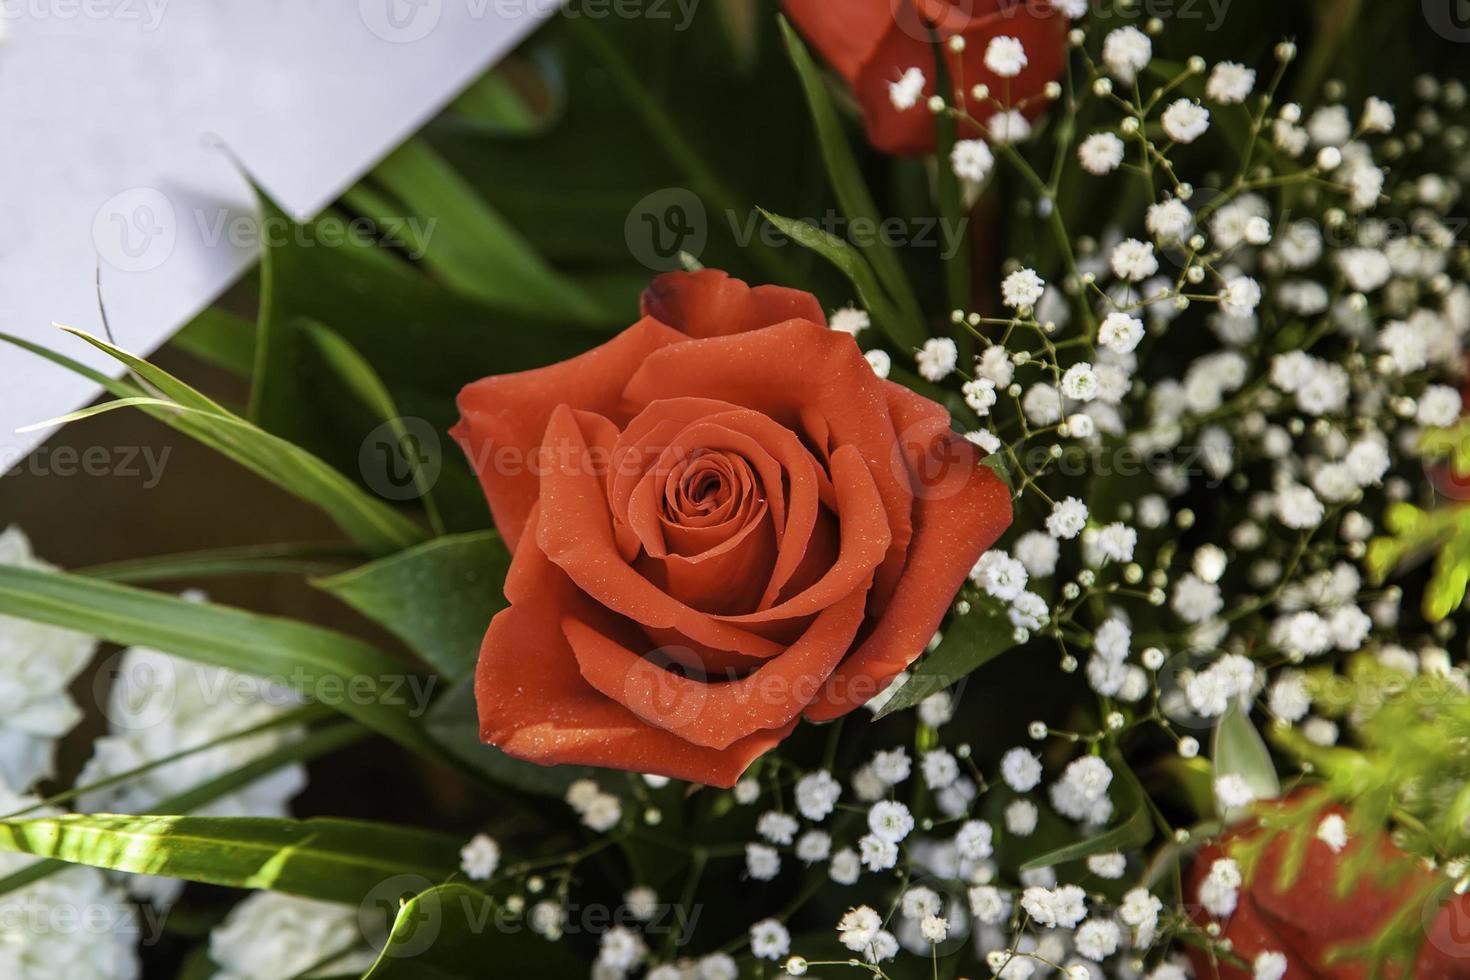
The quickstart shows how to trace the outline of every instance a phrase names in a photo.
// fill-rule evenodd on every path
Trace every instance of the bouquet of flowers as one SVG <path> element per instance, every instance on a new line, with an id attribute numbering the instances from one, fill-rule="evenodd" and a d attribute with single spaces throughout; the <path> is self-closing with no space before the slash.
<path id="1" fill-rule="evenodd" d="M 651 5 L 604 22 L 590 0 L 563 15 L 348 193 L 335 211 L 361 232 L 331 246 L 263 201 L 261 274 L 149 361 L 115 338 L 72 333 L 119 362 L 121 381 L 93 373 L 66 353 L 13 341 L 102 383 L 113 397 L 60 421 L 141 412 L 321 512 L 340 533 L 334 542 L 268 541 L 61 571 L 35 558 L 19 528 L 1 536 L 0 829 L 0 973 L 7 977 L 571 977 L 721 980 L 780 977 L 1470 977 L 1470 678 L 1455 630 L 1470 579 L 1470 422 L 1461 421 L 1470 267 L 1460 210 L 1469 170 L 1466 85 L 1418 69 L 1464 58 L 1437 15 L 1324 0 L 1312 10 L 1155 11 L 1140 2 L 876 0 L 729 3 L 663 24 Z M 202 591 L 258 575 L 301 581 L 336 607 L 311 619 L 213 601 Z M 118 646 L 94 675 L 104 729 L 69 770 L 54 751 L 83 714 L 72 696 L 100 641 Z M 245 404 L 192 378 L 245 379 Z M 338 788 L 296 803 L 309 778 Z"/>

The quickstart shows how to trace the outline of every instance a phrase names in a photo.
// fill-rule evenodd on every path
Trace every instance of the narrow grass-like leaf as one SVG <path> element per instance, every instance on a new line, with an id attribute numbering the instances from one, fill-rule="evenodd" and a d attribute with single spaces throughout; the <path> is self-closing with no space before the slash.
<path id="1" fill-rule="evenodd" d="M 280 747 L 237 768 L 157 803 L 152 809 L 163 814 L 182 814 L 198 808 L 230 794 L 287 765 L 297 762 L 304 762 L 344 747 L 364 737 L 368 731 L 352 721 L 343 723 L 310 733 L 300 740 Z M 40 880 L 69 866 L 67 862 L 48 857 L 0 879 L 0 896 Z"/>
<path id="2" fill-rule="evenodd" d="M 396 555 L 314 582 L 319 587 L 328 591 L 400 637 L 440 673 L 449 678 L 458 678 L 472 670 L 490 618 L 506 605 L 502 591 L 511 556 L 496 533 L 487 531 L 439 538 Z"/>
<path id="3" fill-rule="evenodd" d="M 90 783 L 76 785 L 67 790 L 44 798 L 22 809 L 0 815 L 0 820 L 19 818 L 37 810 L 64 805 L 81 796 L 131 782 L 155 770 L 217 747 L 279 729 L 305 725 L 329 712 L 320 705 L 307 704 L 280 713 L 262 723 L 233 731 L 209 740 L 152 759 L 131 769 Z M 350 728 L 361 730 L 353 723 L 346 723 Z"/>
<path id="4" fill-rule="evenodd" d="M 1092 855 L 1114 851 L 1126 853 L 1141 847 L 1154 837 L 1152 822 L 1156 812 L 1142 785 L 1123 759 L 1115 755 L 1109 762 L 1114 775 L 1112 799 L 1115 811 L 1126 815 L 1120 824 L 1099 835 L 1063 846 L 1032 858 L 1023 864 L 1021 870 L 1036 870 L 1082 859 Z"/>
<path id="5" fill-rule="evenodd" d="M 413 828 L 334 819 L 304 820 L 146 815 L 76 815 L 0 821 L 0 849 L 128 873 L 147 874 L 228 887 L 271 890 L 320 900 L 357 904 L 390 878 L 412 875 L 432 881 L 445 879 L 457 872 L 459 839 Z"/>
<path id="6" fill-rule="evenodd" d="M 983 594 L 969 599 L 971 609 L 965 615 L 954 615 L 937 648 L 923 657 L 911 671 L 908 679 L 876 714 L 877 719 L 914 706 L 926 698 L 954 684 L 991 660 L 1015 646 L 1015 627 L 1010 623 L 1004 607 L 996 600 Z"/>
<path id="7" fill-rule="evenodd" d="M 169 346 L 182 350 L 203 361 L 242 378 L 248 377 L 253 367 L 255 342 L 255 326 L 252 322 L 218 307 L 210 307 L 194 318 L 169 340 Z"/>
<path id="8" fill-rule="evenodd" d="M 441 753 L 425 735 L 418 719 L 434 683 L 366 642 L 321 627 L 208 603 L 191 602 L 167 595 L 70 574 L 0 566 L 0 613 L 71 629 L 123 645 L 145 646 L 198 662 L 271 679 L 354 718 L 411 749 L 438 758 Z"/>
<path id="9" fill-rule="evenodd" d="M 862 177 L 839 118 L 825 87 L 822 76 L 801 39 L 785 18 L 779 20 L 786 48 L 797 73 L 812 116 L 828 177 L 839 204 L 852 226 L 880 228 L 883 220 Z M 895 251 L 878 236 L 871 242 L 861 243 L 863 252 L 868 257 L 885 292 L 893 301 L 902 320 L 893 339 L 910 347 L 922 345 L 922 313 L 916 297 Z"/>
<path id="10" fill-rule="evenodd" d="M 338 333 L 315 321 L 307 321 L 301 327 L 339 377 L 366 407 L 390 427 L 396 443 L 402 445 L 411 436 L 391 394 L 368 361 Z M 431 482 L 420 465 L 416 454 L 405 453 L 404 457 L 410 469 L 415 489 L 424 506 L 430 523 L 436 533 L 443 534 L 443 527 L 433 495 Z"/>
<path id="11" fill-rule="evenodd" d="M 573 282 L 557 273 L 524 237 L 465 182 L 422 138 L 409 139 L 374 169 L 372 178 L 414 213 L 433 221 L 432 231 L 424 233 L 422 261 L 454 289 L 496 306 L 527 312 L 552 313 L 592 323 L 607 319 L 596 303 Z"/>
<path id="12" fill-rule="evenodd" d="M 964 233 L 967 219 L 963 199 L 963 189 L 960 179 L 950 164 L 951 154 L 958 137 L 958 125 L 953 115 L 946 112 L 936 116 L 937 198 L 942 222 L 957 233 L 956 246 L 942 256 L 946 279 L 948 303 L 951 309 L 969 309 L 973 304 L 971 289 L 971 261 L 968 235 Z M 953 88 L 949 63 L 942 45 L 935 43 L 933 47 L 935 56 L 936 83 L 939 91 L 949 91 Z"/>
<path id="13" fill-rule="evenodd" d="M 1139 806 L 1117 827 L 1096 836 L 1055 849 L 1025 862 L 1021 867 L 1022 871 L 1038 870 L 1085 858 L 1092 855 L 1114 851 L 1128 852 L 1147 842 L 1152 836 L 1149 813 Z"/>
<path id="14" fill-rule="evenodd" d="M 760 213 L 793 241 L 828 260 L 851 281 L 860 299 L 881 329 L 905 351 L 910 353 L 923 344 L 925 337 L 918 323 L 901 317 L 879 285 L 872 268 L 857 248 L 811 223 L 774 214 L 761 209 Z"/>
<path id="15" fill-rule="evenodd" d="M 74 569 L 75 574 L 111 581 L 133 584 L 239 575 L 276 574 L 311 576 L 328 575 L 341 570 L 345 564 L 362 557 L 362 552 L 349 546 L 330 544 L 308 544 L 284 543 L 203 550 L 133 559 Z"/>
<path id="16" fill-rule="evenodd" d="M 120 407 L 133 406 L 196 439 L 325 512 L 353 539 L 372 554 L 389 554 L 425 540 L 425 531 L 403 514 L 372 495 L 311 453 L 230 413 L 173 376 L 107 342 L 78 331 L 69 331 L 128 365 L 143 381 L 169 400 L 155 399 L 117 381 L 107 387 L 121 396 L 119 402 L 94 406 L 62 418 L 66 420 L 80 419 Z"/>
<path id="17" fill-rule="evenodd" d="M 569 977 L 585 975 L 589 967 L 575 956 L 567 943 L 551 943 L 525 928 L 519 915 L 511 915 L 497 899 L 465 884 L 453 883 L 426 890 L 404 903 L 397 913 L 388 941 L 374 965 L 363 976 L 363 980 L 479 980 L 487 975 L 487 964 L 495 964 L 491 972 L 498 977 Z"/>
<path id="18" fill-rule="evenodd" d="M 128 367 L 138 378 L 155 389 L 160 396 L 165 397 L 185 407 L 228 414 L 222 406 L 172 375 L 142 358 L 118 347 L 106 340 L 79 329 L 57 324 L 57 328 L 87 343 Z"/>

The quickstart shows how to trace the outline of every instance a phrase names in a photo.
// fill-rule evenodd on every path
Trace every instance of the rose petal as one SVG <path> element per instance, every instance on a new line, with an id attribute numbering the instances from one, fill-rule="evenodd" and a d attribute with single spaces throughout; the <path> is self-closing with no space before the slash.
<path id="1" fill-rule="evenodd" d="M 656 349 L 688 340 L 686 336 L 654 320 L 644 319 L 604 344 L 578 357 L 539 369 L 512 374 L 488 377 L 466 386 L 457 397 L 461 420 L 449 431 L 465 451 L 484 489 L 496 525 L 512 552 L 516 548 L 539 491 L 537 450 L 553 410 L 562 404 L 612 417 L 618 415 L 624 383 L 637 367 Z"/>
<path id="2" fill-rule="evenodd" d="M 783 0 L 783 9 L 802 35 L 849 85 L 854 84 L 861 66 L 866 62 L 893 21 L 893 0 L 848 0 L 838 3 L 827 0 Z"/>
<path id="3" fill-rule="evenodd" d="M 864 595 L 860 592 L 851 594 L 824 610 L 791 648 L 742 679 L 712 683 L 667 669 L 673 659 L 666 654 L 649 659 L 590 623 L 569 616 L 562 624 L 585 679 L 602 693 L 628 707 L 643 720 L 695 744 L 721 750 L 754 733 L 789 726 L 820 689 L 821 682 L 847 650 L 863 618 Z"/>
<path id="4" fill-rule="evenodd" d="M 769 657 L 781 652 L 785 647 L 748 630 L 725 623 L 667 595 L 628 564 L 618 548 L 602 480 L 587 467 L 576 463 L 587 451 L 587 439 L 575 415 L 568 409 L 555 410 L 545 432 L 548 466 L 542 478 L 540 519 L 537 528 L 537 543 L 550 560 L 562 568 L 589 596 L 616 612 L 652 629 L 674 629 L 700 644 L 753 657 Z"/>
<path id="5" fill-rule="evenodd" d="M 872 476 L 858 452 L 850 446 L 841 446 L 833 454 L 831 475 L 836 495 L 840 540 L 837 556 L 823 576 L 809 587 L 783 601 L 750 613 L 719 617 L 724 621 L 743 625 L 774 622 L 817 614 L 856 591 L 863 592 L 864 600 L 874 571 L 887 552 L 891 538 L 880 498 Z"/>
<path id="6" fill-rule="evenodd" d="M 669 272 L 654 279 L 641 298 L 642 314 L 699 339 L 747 332 L 792 319 L 803 319 L 825 327 L 826 319 L 819 302 L 808 292 L 776 285 L 761 285 L 753 288 L 719 270 L 704 269 L 692 272 Z"/>
<path id="7" fill-rule="evenodd" d="M 726 787 L 732 786 L 753 760 L 779 743 L 794 728 L 794 720 L 784 727 L 755 733 L 719 751 L 699 746 L 647 723 L 588 684 L 579 671 L 576 658 L 560 628 L 560 619 L 570 611 L 596 609 L 535 546 L 533 532 L 514 557 L 505 590 L 513 605 L 496 615 L 485 637 L 476 674 L 476 693 L 482 738 L 514 757 L 544 765 L 575 764 L 613 767 Z M 533 509 L 531 527 L 537 522 Z"/>
<path id="8" fill-rule="evenodd" d="M 851 336 L 794 320 L 751 333 L 674 346 L 655 352 L 628 383 L 627 396 L 636 403 L 699 396 L 745 406 L 790 429 L 806 434 L 806 445 L 817 454 L 829 454 L 832 446 L 849 446 L 860 452 L 882 499 L 890 542 L 885 563 L 902 563 L 910 533 L 913 498 L 907 466 L 893 454 L 898 433 L 890 402 L 892 385 L 877 378 Z M 880 573 L 880 591 L 892 587 Z"/>
<path id="9" fill-rule="evenodd" d="M 980 452 L 962 436 L 946 435 L 941 437 L 957 472 L 968 476 L 958 488 L 947 478 L 934 483 L 946 491 L 922 493 L 916 498 L 914 529 L 903 574 L 879 621 L 859 647 L 835 670 L 822 695 L 807 711 L 807 718 L 826 722 L 870 700 L 920 655 L 938 627 L 954 597 L 975 561 L 1011 523 L 1012 513 L 1009 490 L 993 471 L 980 463 Z"/>

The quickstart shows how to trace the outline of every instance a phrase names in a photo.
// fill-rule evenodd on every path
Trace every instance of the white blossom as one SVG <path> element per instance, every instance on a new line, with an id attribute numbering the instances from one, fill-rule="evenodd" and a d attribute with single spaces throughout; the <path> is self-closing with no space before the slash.
<path id="1" fill-rule="evenodd" d="M 1235 62 L 1223 61 L 1215 65 L 1206 83 L 1206 95 L 1213 102 L 1223 105 L 1239 104 L 1245 100 L 1254 86 L 1256 75 L 1254 70 Z"/>
<path id="2" fill-rule="evenodd" d="M 67 689 L 91 658 L 97 641 L 77 632 L 0 614 L 0 782 L 24 791 L 40 779 L 53 775 L 53 758 L 55 743 L 81 720 L 82 715 Z M 56 567 L 34 556 L 29 540 L 19 528 L 11 525 L 0 534 L 0 565 L 38 571 L 53 571 Z"/>
<path id="3" fill-rule="evenodd" d="M 916 358 L 920 373 L 927 380 L 936 382 L 942 380 L 954 371 L 958 358 L 958 351 L 955 342 L 948 338 L 932 338 L 926 341 Z"/>
<path id="4" fill-rule="evenodd" d="M 1011 78 L 1019 75 L 1028 62 L 1024 47 L 1017 37 L 1000 35 L 991 38 L 984 53 L 984 64 L 996 77 Z"/>
<path id="5" fill-rule="evenodd" d="M 979 184 L 985 180 L 994 167 L 994 157 L 986 141 L 978 139 L 957 140 L 950 152 L 950 166 L 954 173 L 961 179 Z"/>
<path id="6" fill-rule="evenodd" d="M 1034 306 L 1044 293 L 1045 283 L 1035 271 L 1028 268 L 1022 268 L 1007 275 L 1001 285 L 1003 302 L 1008 306 L 1018 309 Z"/>
<path id="7" fill-rule="evenodd" d="M 1094 175 L 1104 175 L 1113 171 L 1122 163 L 1125 147 L 1121 139 L 1109 132 L 1098 132 L 1090 135 L 1082 141 L 1078 148 L 1078 156 L 1083 169 Z"/>
<path id="8" fill-rule="evenodd" d="M 1117 81 L 1132 84 L 1140 70 L 1146 66 L 1152 57 L 1152 44 L 1147 35 L 1131 25 L 1112 30 L 1105 38 L 1102 54 L 1103 62 Z"/>
<path id="9" fill-rule="evenodd" d="M 357 908 L 265 891 L 254 893 L 234 907 L 222 923 L 209 936 L 209 957 L 218 969 L 212 980 L 273 980 L 300 975 L 312 967 L 326 974 L 360 973 L 371 966 L 376 956 L 362 943 Z M 348 951 L 327 965 L 320 962 L 325 954 L 336 951 Z"/>
<path id="10" fill-rule="evenodd" d="M 904 71 L 898 80 L 889 83 L 889 97 L 894 108 L 900 111 L 906 111 L 913 108 L 919 101 L 922 96 L 927 80 L 924 72 L 919 67 L 911 67 Z"/>
<path id="11" fill-rule="evenodd" d="M 1198 103 L 1187 99 L 1177 99 L 1162 113 L 1161 122 L 1166 134 L 1174 141 L 1185 144 L 1192 143 L 1209 128 L 1209 111 Z"/>

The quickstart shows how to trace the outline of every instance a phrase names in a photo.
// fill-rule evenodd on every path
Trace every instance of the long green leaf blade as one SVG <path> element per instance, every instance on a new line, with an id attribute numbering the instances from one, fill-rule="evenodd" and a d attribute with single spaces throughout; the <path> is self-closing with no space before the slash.
<path id="1" fill-rule="evenodd" d="M 489 619 L 506 605 L 501 590 L 511 557 L 497 534 L 488 531 L 445 537 L 314 583 L 398 635 L 439 672 L 449 678 L 462 677 L 473 668 Z"/>
<path id="2" fill-rule="evenodd" d="M 537 313 L 550 312 L 590 322 L 607 319 L 602 310 L 577 285 L 556 272 L 524 237 L 467 185 L 462 178 L 419 137 L 405 142 L 373 171 L 373 178 L 419 216 L 432 216 L 434 230 L 424 236 L 423 262 L 455 289 L 496 306 Z"/>
<path id="3" fill-rule="evenodd" d="M 437 758 L 441 754 L 423 731 L 417 716 L 426 709 L 434 681 L 416 675 L 410 668 L 363 641 L 321 627 L 208 603 L 191 602 L 167 595 L 70 574 L 0 566 L 0 613 L 77 630 L 118 644 L 144 646 L 198 662 L 275 680 L 307 697 L 334 708 L 411 749 Z"/>
<path id="4" fill-rule="evenodd" d="M 70 331 L 129 366 L 155 389 L 173 401 L 149 400 L 135 387 L 107 379 L 104 386 L 119 396 L 123 406 L 111 402 L 72 414 L 79 419 L 124 406 L 135 406 L 155 418 L 192 437 L 294 495 L 323 510 L 356 542 L 373 554 L 389 554 L 425 540 L 425 530 L 385 502 L 368 493 L 337 470 L 309 452 L 234 415 L 169 374 L 107 342 L 76 331 Z M 77 369 L 95 381 L 98 375 L 70 360 L 36 351 L 54 362 Z M 0 338 L 34 351 L 34 347 L 2 334 Z"/>
<path id="5" fill-rule="evenodd" d="M 908 326 L 895 310 L 881 288 L 868 262 L 856 248 L 845 241 L 810 223 L 773 214 L 762 209 L 759 213 L 795 242 L 813 251 L 830 262 L 850 280 L 864 305 L 884 332 L 908 353 L 921 346 L 925 338 L 916 325 Z"/>
<path id="6" fill-rule="evenodd" d="M 459 840 L 423 830 L 336 819 L 293 820 L 270 818 L 236 818 L 159 815 L 134 816 L 78 814 L 0 822 L 0 849 L 128 873 L 149 874 L 228 887 L 271 890 L 320 900 L 356 903 L 394 877 L 411 876 L 432 881 L 446 879 L 457 871 Z"/>
<path id="7" fill-rule="evenodd" d="M 839 118 L 825 87 L 821 74 L 801 39 L 785 18 L 779 20 L 787 51 L 796 70 L 813 119 L 828 176 L 840 206 L 851 224 L 876 228 L 881 226 L 882 218 L 861 175 Z M 895 325 L 897 341 L 911 347 L 922 345 L 922 313 L 916 297 L 897 255 L 880 236 L 869 243 L 863 243 L 863 253 L 869 258 L 886 293 L 896 304 L 901 323 Z"/>
<path id="8" fill-rule="evenodd" d="M 391 394 L 369 362 L 340 334 L 315 321 L 307 321 L 302 328 L 337 374 L 353 393 L 376 417 L 389 426 L 396 444 L 404 445 L 411 435 Z M 432 478 L 420 464 L 417 454 L 405 453 L 404 458 L 409 467 L 414 487 L 436 533 L 443 533 L 443 528 L 432 492 Z"/>
<path id="9" fill-rule="evenodd" d="M 494 927 L 507 913 L 496 899 L 468 885 L 453 883 L 426 890 L 403 904 L 394 922 L 387 945 L 362 980 L 475 980 L 487 976 L 487 964 L 495 964 L 491 973 L 498 977 L 571 977 L 584 975 L 589 967 L 577 959 L 567 943 L 553 943 L 523 927 L 504 929 Z"/>
<path id="10" fill-rule="evenodd" d="M 926 698 L 954 684 L 988 662 L 1016 645 L 1014 628 L 1001 604 L 986 594 L 969 599 L 972 608 L 967 614 L 954 616 L 938 647 L 922 659 L 911 671 L 909 678 L 875 715 L 876 719 L 916 705 Z"/>

